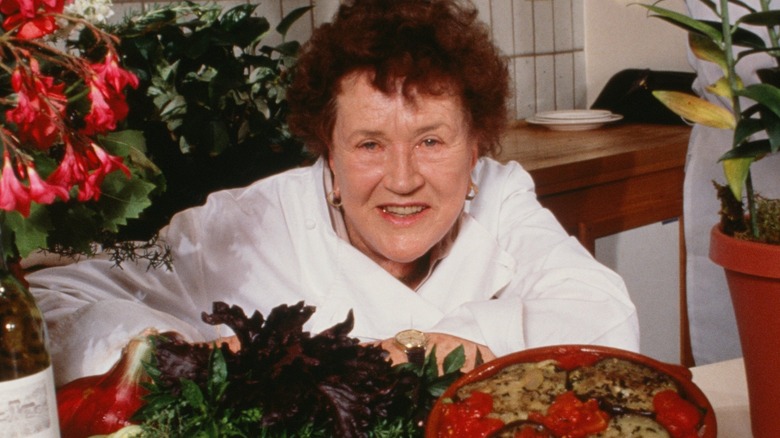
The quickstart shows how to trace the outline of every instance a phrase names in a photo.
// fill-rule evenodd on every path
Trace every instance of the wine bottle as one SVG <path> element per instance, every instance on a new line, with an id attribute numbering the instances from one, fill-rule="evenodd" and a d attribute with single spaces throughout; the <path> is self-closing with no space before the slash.
<path id="1" fill-rule="evenodd" d="M 43 318 L 30 291 L 8 269 L 2 249 L 0 247 L 0 438 L 47 438 L 60 436 L 57 412 L 56 394 L 50 356 L 46 344 L 47 338 Z"/>

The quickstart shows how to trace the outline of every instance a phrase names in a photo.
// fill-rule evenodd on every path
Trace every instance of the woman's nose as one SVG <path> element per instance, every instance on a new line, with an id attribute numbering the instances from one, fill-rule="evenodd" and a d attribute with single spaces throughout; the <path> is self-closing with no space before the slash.
<path id="1" fill-rule="evenodd" d="M 398 194 L 409 194 L 419 188 L 424 182 L 424 178 L 420 171 L 419 164 L 414 149 L 394 148 L 386 160 L 384 182 L 387 189 Z"/>

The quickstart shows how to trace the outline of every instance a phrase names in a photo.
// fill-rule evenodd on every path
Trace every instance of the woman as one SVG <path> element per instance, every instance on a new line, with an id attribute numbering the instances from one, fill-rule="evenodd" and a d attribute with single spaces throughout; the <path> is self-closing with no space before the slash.
<path id="1" fill-rule="evenodd" d="M 307 327 L 315 333 L 343 320 L 352 309 L 356 324 L 351 334 L 368 342 L 382 342 L 398 361 L 405 357 L 392 341 L 397 332 L 411 328 L 425 331 L 441 355 L 460 343 L 488 358 L 529 347 L 560 343 L 598 343 L 635 350 L 639 347 L 636 312 L 619 277 L 595 261 L 535 199 L 531 177 L 516 164 L 503 165 L 484 157 L 496 149 L 506 118 L 508 71 L 472 7 L 449 0 L 356 0 L 342 5 L 333 22 L 318 29 L 304 48 L 288 95 L 292 111 L 290 126 L 320 158 L 312 166 L 288 171 L 247 187 L 214 193 L 204 206 L 179 213 L 160 234 L 173 251 L 174 270 L 153 270 L 130 264 L 111 270 L 111 261 L 91 260 L 63 268 L 51 268 L 28 276 L 47 320 L 53 341 L 58 383 L 107 369 L 129 337 L 149 326 L 178 331 L 196 341 L 228 336 L 201 322 L 199 315 L 218 300 L 267 314 L 275 306 L 303 301 L 318 308 Z"/>

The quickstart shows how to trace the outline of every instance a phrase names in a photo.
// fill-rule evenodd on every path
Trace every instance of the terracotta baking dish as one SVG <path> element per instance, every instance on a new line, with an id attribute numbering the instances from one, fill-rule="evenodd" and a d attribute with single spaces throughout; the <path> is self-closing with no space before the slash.
<path id="1" fill-rule="evenodd" d="M 429 416 L 425 433 L 425 438 L 438 438 L 438 432 L 441 426 L 441 422 L 443 399 L 454 396 L 457 390 L 464 385 L 485 379 L 497 373 L 504 368 L 512 364 L 543 361 L 578 353 L 592 353 L 605 358 L 613 357 L 637 362 L 668 375 L 678 383 L 684 397 L 701 408 L 704 413 L 702 425 L 699 431 L 699 438 L 717 438 L 717 428 L 715 415 L 711 405 L 704 394 L 692 381 L 692 374 L 689 369 L 681 366 L 662 362 L 646 356 L 628 351 L 608 347 L 588 345 L 559 345 L 530 349 L 500 357 L 481 366 L 466 374 L 450 386 L 435 404 Z"/>

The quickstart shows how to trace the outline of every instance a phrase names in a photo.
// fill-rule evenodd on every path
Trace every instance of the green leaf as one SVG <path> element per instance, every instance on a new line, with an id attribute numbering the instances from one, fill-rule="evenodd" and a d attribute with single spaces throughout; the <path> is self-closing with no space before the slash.
<path id="1" fill-rule="evenodd" d="M 769 141 L 765 139 L 759 140 L 744 143 L 728 151 L 719 158 L 719 161 L 723 161 L 733 159 L 750 159 L 757 160 L 770 153 L 771 151 L 771 147 Z"/>
<path id="2" fill-rule="evenodd" d="M 160 115 L 163 119 L 186 114 L 187 106 L 185 98 L 179 94 L 171 97 L 166 95 L 164 99 L 154 101 L 160 109 Z"/>
<path id="3" fill-rule="evenodd" d="M 653 5 L 638 4 L 642 6 L 658 15 L 651 16 L 660 18 L 670 23 L 687 31 L 699 33 L 706 36 L 716 43 L 720 44 L 723 40 L 723 36 L 719 26 L 715 26 L 704 20 L 697 20 L 687 15 Z"/>
<path id="4" fill-rule="evenodd" d="M 173 87 L 166 84 L 171 83 L 174 81 L 181 61 L 177 59 L 176 61 L 169 63 L 166 61 L 160 61 L 160 64 L 156 66 L 154 70 L 157 74 L 157 77 L 153 79 L 153 83 L 159 86 L 165 85 L 164 89 L 169 89 L 173 90 Z"/>
<path id="5" fill-rule="evenodd" d="M 276 27 L 276 31 L 284 37 L 285 37 L 289 29 L 295 22 L 312 8 L 310 5 L 306 7 L 302 7 L 295 9 L 285 16 Z"/>
<path id="6" fill-rule="evenodd" d="M 197 59 L 205 54 L 212 45 L 212 42 L 216 40 L 215 31 L 209 27 L 198 31 L 191 35 L 187 40 L 187 44 L 184 48 L 184 53 L 187 58 L 193 59 Z"/>
<path id="7" fill-rule="evenodd" d="M 202 413 L 206 414 L 206 405 L 205 398 L 199 386 L 191 380 L 187 379 L 181 379 L 182 396 L 189 405 Z"/>
<path id="8" fill-rule="evenodd" d="M 141 173 L 146 178 L 150 180 L 156 180 L 156 185 L 164 184 L 164 177 L 160 168 L 152 161 L 138 148 L 132 147 L 129 151 L 127 158 L 129 162 L 128 164 L 132 164 L 132 169 L 135 174 Z"/>
<path id="9" fill-rule="evenodd" d="M 774 153 L 780 150 L 780 117 L 772 112 L 765 111 L 761 113 L 761 119 L 767 133 L 770 144 L 770 152 Z"/>
<path id="10" fill-rule="evenodd" d="M 744 15 L 738 19 L 736 23 L 743 23 L 751 25 L 764 26 L 773 26 L 780 25 L 780 10 L 772 10 L 768 11 L 764 11 L 751 13 Z"/>
<path id="11" fill-rule="evenodd" d="M 227 365 L 223 354 L 220 348 L 214 346 L 211 351 L 210 366 L 210 370 L 208 376 L 208 385 L 209 395 L 212 400 L 216 401 L 220 399 L 228 385 L 228 374 Z"/>
<path id="12" fill-rule="evenodd" d="M 751 136 L 763 130 L 764 129 L 764 125 L 761 120 L 749 118 L 740 119 L 734 132 L 733 141 L 733 145 L 740 145 Z"/>
<path id="13" fill-rule="evenodd" d="M 451 351 L 445 358 L 443 362 L 442 367 L 443 374 L 447 374 L 459 371 L 463 367 L 465 363 L 465 350 L 462 344 L 456 348 Z"/>
<path id="14" fill-rule="evenodd" d="M 672 91 L 654 91 L 653 94 L 659 101 L 676 114 L 692 122 L 720 129 L 734 129 L 736 126 L 736 121 L 733 114 L 725 108 L 690 94 Z"/>
<path id="15" fill-rule="evenodd" d="M 700 34 L 691 32 L 689 35 L 689 45 L 693 54 L 698 58 L 702 60 L 712 62 L 718 65 L 726 75 L 728 72 L 728 67 L 725 52 L 709 38 Z"/>
<path id="16" fill-rule="evenodd" d="M 141 213 L 152 204 L 149 195 L 157 186 L 139 178 L 127 178 L 122 172 L 116 171 L 108 175 L 101 186 L 102 194 L 98 204 L 105 221 L 104 229 L 113 232 L 117 232 L 120 226 L 127 224 L 127 219 L 140 217 Z"/>
<path id="17" fill-rule="evenodd" d="M 245 3 L 231 8 L 224 12 L 220 20 L 220 23 L 227 32 L 235 31 L 237 27 L 249 19 L 256 8 L 258 4 Z"/>
<path id="18" fill-rule="evenodd" d="M 780 89 L 772 85 L 759 83 L 757 84 L 752 84 L 740 90 L 737 90 L 737 94 L 754 100 L 764 106 L 775 114 L 780 116 Z"/>
<path id="19" fill-rule="evenodd" d="M 751 31 L 741 27 L 738 27 L 732 31 L 732 41 L 733 45 L 753 48 L 758 49 L 766 49 L 766 42 L 757 34 Z"/>
<path id="20" fill-rule="evenodd" d="M 755 12 L 756 10 L 751 6 L 743 1 L 739 0 L 728 0 L 729 3 L 737 5 L 742 7 L 748 11 L 751 12 Z M 711 0 L 707 0 L 705 1 L 709 1 Z M 703 1 L 705 0 L 700 0 Z"/>
<path id="21" fill-rule="evenodd" d="M 129 155 L 134 148 L 141 153 L 146 153 L 146 145 L 143 131 L 137 130 L 124 130 L 122 131 L 113 131 L 99 137 L 100 143 L 107 151 L 114 155 L 125 157 Z"/>
<path id="22" fill-rule="evenodd" d="M 427 355 L 422 368 L 422 375 L 426 381 L 432 381 L 436 379 L 439 375 L 437 359 L 436 354 L 436 344 L 431 349 L 430 353 Z"/>
<path id="23" fill-rule="evenodd" d="M 708 7 L 715 15 L 719 15 L 717 7 L 713 0 L 700 0 L 700 2 Z"/>
<path id="24" fill-rule="evenodd" d="M 296 41 L 289 41 L 281 44 L 275 47 L 274 50 L 286 56 L 295 56 L 300 48 L 300 43 Z"/>
<path id="25" fill-rule="evenodd" d="M 211 150 L 213 155 L 219 155 L 231 146 L 231 143 L 227 127 L 223 121 L 219 120 L 214 120 L 209 123 L 209 127 Z"/>
<path id="26" fill-rule="evenodd" d="M 16 249 L 21 257 L 25 257 L 31 253 L 41 248 L 48 248 L 47 241 L 47 236 L 52 227 L 48 213 L 45 207 L 34 203 L 31 207 L 30 215 L 26 219 L 19 213 L 15 211 L 5 213 L 5 224 L 14 232 Z M 13 253 L 6 249 L 5 253 L 9 255 Z"/>
<path id="27" fill-rule="evenodd" d="M 228 31 L 227 35 L 234 46 L 244 48 L 244 53 L 249 53 L 254 52 L 253 48 L 267 35 L 270 28 L 270 24 L 266 18 L 262 17 L 252 17 L 239 25 L 237 29 Z"/>

